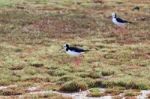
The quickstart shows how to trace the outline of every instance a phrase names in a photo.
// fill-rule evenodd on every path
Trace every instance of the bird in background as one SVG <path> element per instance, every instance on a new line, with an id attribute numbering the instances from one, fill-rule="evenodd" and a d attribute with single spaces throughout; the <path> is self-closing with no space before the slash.
<path id="1" fill-rule="evenodd" d="M 82 54 L 90 50 L 86 50 L 81 48 L 76 47 L 72 47 L 68 44 L 65 44 L 64 47 L 66 53 L 71 56 L 76 57 L 76 61 L 75 59 L 76 65 L 79 65 L 80 63 L 80 59 L 77 57 L 82 56 Z"/>
<path id="2" fill-rule="evenodd" d="M 131 22 L 118 17 L 116 13 L 114 11 L 112 14 L 112 22 L 116 25 L 122 30 L 122 29 L 125 30 L 125 27 L 127 23 L 133 23 Z M 121 32 L 122 32 L 122 31 L 121 30 Z"/>

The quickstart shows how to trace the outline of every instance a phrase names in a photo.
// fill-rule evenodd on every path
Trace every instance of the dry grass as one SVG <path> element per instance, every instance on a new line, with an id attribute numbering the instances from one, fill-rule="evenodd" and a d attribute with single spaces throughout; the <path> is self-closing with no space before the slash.
<path id="1" fill-rule="evenodd" d="M 81 82 L 85 89 L 93 87 L 123 87 L 127 89 L 133 88 L 134 89 L 150 89 L 150 75 L 148 75 L 150 70 L 150 40 L 149 15 L 150 9 L 148 5 L 149 0 L 137 0 L 129 2 L 126 0 L 123 1 L 119 0 L 111 1 L 113 0 L 102 1 L 102 3 L 98 3 L 90 0 L 78 0 L 75 2 L 68 0 L 57 1 L 51 0 L 23 0 L 20 2 L 14 2 L 12 3 L 2 0 L 0 2 L 1 6 L 0 11 L 0 81 L 0 85 L 5 85 L 16 84 L 20 85 L 27 83 L 31 86 L 41 85 L 44 83 L 55 83 L 54 90 L 58 90 L 64 86 L 64 83 L 70 83 L 72 80 Z M 76 45 L 91 50 L 90 52 L 86 53 L 82 59 L 82 63 L 77 67 L 73 64 L 73 59 L 60 50 L 64 43 L 69 43 L 72 45 Z M 119 33 L 115 31 L 115 27 L 112 23 L 110 17 L 112 12 L 116 11 L 123 18 L 133 21 L 136 24 L 129 24 L 127 27 L 127 32 L 123 33 Z M 132 8 L 136 5 L 140 7 L 140 11 L 132 11 Z M 81 88 L 77 88 L 76 91 Z"/>
<path id="2" fill-rule="evenodd" d="M 5 96 L 0 96 L 0 98 L 5 99 L 13 99 L 11 98 L 16 99 L 21 99 L 19 98 L 28 99 L 49 99 L 47 98 L 52 99 L 73 99 L 70 97 L 65 97 L 61 95 L 55 94 L 28 94 L 20 97 L 18 96 L 11 96 L 3 97 Z"/>

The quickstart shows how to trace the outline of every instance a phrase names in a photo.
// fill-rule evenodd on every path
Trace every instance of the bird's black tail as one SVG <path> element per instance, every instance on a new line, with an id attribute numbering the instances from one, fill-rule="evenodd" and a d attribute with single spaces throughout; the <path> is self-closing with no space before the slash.
<path id="1" fill-rule="evenodd" d="M 84 50 L 84 52 L 89 52 L 91 50 Z"/>
<path id="2" fill-rule="evenodd" d="M 128 21 L 129 24 L 136 24 L 134 22 Z"/>

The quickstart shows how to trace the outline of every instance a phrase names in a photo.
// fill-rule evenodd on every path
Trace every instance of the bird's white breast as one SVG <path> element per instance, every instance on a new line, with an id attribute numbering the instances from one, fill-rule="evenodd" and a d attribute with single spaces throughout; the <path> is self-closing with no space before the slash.
<path id="1" fill-rule="evenodd" d="M 120 27 L 124 27 L 125 25 L 125 23 L 121 23 L 116 20 L 116 18 L 112 18 L 112 22 L 118 26 Z"/>
<path id="2" fill-rule="evenodd" d="M 72 56 L 79 56 L 81 53 L 68 50 L 67 52 L 66 50 L 66 53 Z"/>

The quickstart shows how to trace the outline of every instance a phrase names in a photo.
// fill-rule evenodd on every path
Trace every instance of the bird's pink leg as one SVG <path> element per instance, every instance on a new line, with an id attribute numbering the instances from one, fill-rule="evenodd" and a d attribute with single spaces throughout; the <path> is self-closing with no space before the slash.
<path id="1" fill-rule="evenodd" d="M 128 33 L 128 30 L 125 28 L 123 28 L 125 34 Z"/>
<path id="2" fill-rule="evenodd" d="M 128 32 L 125 26 L 121 26 L 123 27 L 120 27 L 122 33 L 128 33 Z"/>
<path id="3" fill-rule="evenodd" d="M 75 63 L 78 67 L 81 63 L 81 57 L 83 57 L 83 55 L 79 55 L 81 56 L 75 58 Z"/>
<path id="4" fill-rule="evenodd" d="M 80 58 L 77 58 L 76 61 L 76 65 L 79 66 L 81 62 Z"/>
<path id="5" fill-rule="evenodd" d="M 75 57 L 74 62 L 75 65 L 78 66 L 79 66 L 81 62 L 79 58 L 77 57 Z"/>
<path id="6" fill-rule="evenodd" d="M 119 32 L 118 30 L 120 29 L 116 26 L 115 25 L 115 29 L 112 31 L 116 34 L 120 33 Z"/>
<path id="7" fill-rule="evenodd" d="M 116 25 L 115 29 L 117 33 L 118 31 L 118 27 Z"/>
<path id="8" fill-rule="evenodd" d="M 121 41 L 123 38 L 123 32 L 122 27 L 120 27 L 118 28 L 119 32 L 119 34 Z"/>
<path id="9" fill-rule="evenodd" d="M 122 27 L 118 27 L 119 34 L 120 33 L 122 33 Z"/>

